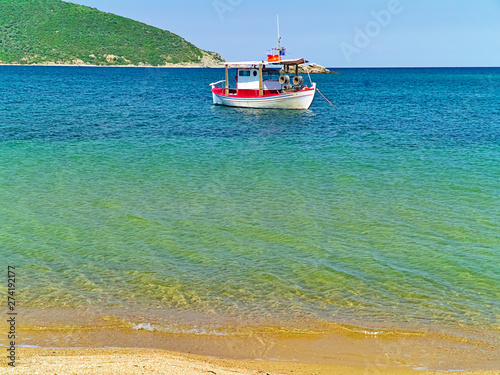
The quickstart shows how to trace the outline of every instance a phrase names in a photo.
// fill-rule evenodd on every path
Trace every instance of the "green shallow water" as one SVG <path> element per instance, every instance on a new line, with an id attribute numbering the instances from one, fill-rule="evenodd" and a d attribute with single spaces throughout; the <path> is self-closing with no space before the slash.
<path id="1" fill-rule="evenodd" d="M 245 110 L 212 107 L 208 93 L 195 95 L 196 89 L 218 79 L 220 70 L 37 68 L 1 67 L 2 105 L 0 112 L 0 254 L 18 269 L 20 299 L 26 308 L 96 309 L 104 311 L 152 309 L 211 315 L 220 314 L 246 319 L 316 319 L 361 325 L 446 326 L 497 330 L 500 313 L 500 163 L 499 69 L 345 70 L 340 75 L 315 77 L 323 92 L 337 101 L 340 111 L 333 111 L 318 97 L 309 111 L 295 112 Z M 184 100 L 164 87 L 172 82 L 193 95 Z"/>

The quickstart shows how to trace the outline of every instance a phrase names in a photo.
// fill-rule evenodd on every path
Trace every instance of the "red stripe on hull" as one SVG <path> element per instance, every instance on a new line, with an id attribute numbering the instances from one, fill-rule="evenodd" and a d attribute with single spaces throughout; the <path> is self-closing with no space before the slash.
<path id="1" fill-rule="evenodd" d="M 262 96 L 259 95 L 259 90 L 230 90 L 230 95 L 225 95 L 225 88 L 213 87 L 212 92 L 218 95 L 223 96 L 227 98 L 255 98 L 259 97 L 264 98 L 276 97 L 282 95 L 286 95 L 292 93 L 300 93 L 310 91 L 314 91 L 314 88 L 308 88 L 297 91 L 291 91 L 283 93 L 277 90 L 264 90 L 264 95 Z"/>

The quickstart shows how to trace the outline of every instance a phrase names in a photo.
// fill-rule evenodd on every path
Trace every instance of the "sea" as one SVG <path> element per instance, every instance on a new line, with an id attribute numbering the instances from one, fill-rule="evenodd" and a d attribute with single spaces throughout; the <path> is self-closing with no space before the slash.
<path id="1" fill-rule="evenodd" d="M 209 83 L 225 78 L 221 69 L 0 66 L 0 252 L 4 269 L 15 266 L 17 304 L 21 323 L 31 327 L 48 326 L 47 319 L 69 326 L 78 312 L 92 313 L 101 323 L 103 317 L 128 324 L 132 329 L 173 333 L 226 335 L 236 325 L 277 326 L 292 330 L 317 322 L 336 324 L 374 334 L 388 330 L 406 332 L 440 332 L 462 338 L 498 343 L 500 324 L 500 68 L 332 69 L 338 73 L 310 76 L 334 107 L 318 94 L 309 110 L 261 110 L 213 106 Z M 7 280 L 0 285 L 0 293 L 7 296 Z M 44 342 L 29 341 L 25 343 L 44 346 Z"/>

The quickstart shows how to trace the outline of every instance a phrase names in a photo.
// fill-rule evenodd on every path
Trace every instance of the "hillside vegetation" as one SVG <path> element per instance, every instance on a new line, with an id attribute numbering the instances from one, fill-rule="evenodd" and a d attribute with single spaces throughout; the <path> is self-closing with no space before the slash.
<path id="1" fill-rule="evenodd" d="M 157 66 L 183 63 L 210 66 L 224 60 L 218 54 L 202 50 L 175 34 L 129 19 L 88 7 L 57 0 L 0 0 L 0 62 L 10 64 L 46 64 L 51 63 L 68 64 L 117 65 Z"/>

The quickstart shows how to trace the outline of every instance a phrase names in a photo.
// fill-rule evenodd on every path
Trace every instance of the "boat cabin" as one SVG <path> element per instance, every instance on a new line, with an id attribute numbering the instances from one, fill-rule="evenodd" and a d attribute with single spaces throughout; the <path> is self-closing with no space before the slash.
<path id="1" fill-rule="evenodd" d="M 239 68 L 236 75 L 237 89 L 240 94 L 244 94 L 244 91 L 249 91 L 248 94 L 258 94 L 259 88 L 259 68 Z M 280 71 L 276 69 L 268 69 L 264 68 L 262 71 L 262 88 L 265 93 L 271 92 L 274 93 L 279 93 L 282 89 L 282 85 L 279 80 L 280 76 Z"/>
<path id="2" fill-rule="evenodd" d="M 228 95 L 235 95 L 239 97 L 256 97 L 270 95 L 275 95 L 291 91 L 301 91 L 304 87 L 302 78 L 298 73 L 298 65 L 307 62 L 303 59 L 297 60 L 285 60 L 262 62 L 225 63 L 225 69 L 226 73 L 225 86 L 223 94 Z M 230 67 L 237 68 L 236 73 L 236 88 L 229 88 L 229 75 L 228 70 Z M 266 67 L 266 65 L 281 65 L 279 69 Z M 293 77 L 293 86 L 288 73 L 295 73 L 295 77 Z M 280 71 L 282 65 L 285 72 Z"/>

